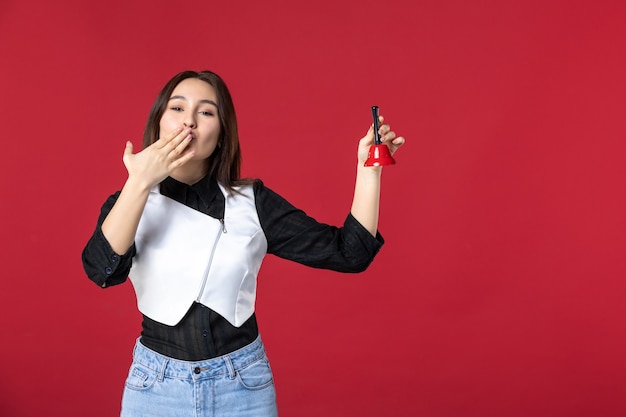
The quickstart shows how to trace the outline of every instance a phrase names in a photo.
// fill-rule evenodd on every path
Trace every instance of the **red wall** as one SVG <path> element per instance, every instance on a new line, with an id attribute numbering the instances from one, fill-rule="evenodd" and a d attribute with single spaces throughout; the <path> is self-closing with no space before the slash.
<path id="1" fill-rule="evenodd" d="M 309 269 L 268 256 L 260 277 L 258 317 L 275 373 L 280 411 L 283 416 L 524 416 L 626 416 L 626 309 L 625 218 L 626 3 L 619 1 L 343 1 L 187 2 L 63 2 L 3 0 L 0 4 L 1 236 L 0 416 L 116 416 L 133 344 L 141 328 L 131 284 L 101 291 L 83 275 L 79 254 L 93 229 L 101 202 L 122 185 L 126 174 L 120 158 L 128 138 L 138 146 L 150 104 L 164 82 L 181 69 L 214 69 L 228 81 L 237 105 L 244 155 L 244 174 L 260 178 L 299 207 L 323 221 L 340 224 L 350 208 L 356 143 L 370 124 L 369 107 L 375 103 L 407 144 L 397 155 L 398 165 L 384 169 L 380 229 L 387 243 L 368 272 L 353 276 Z"/>

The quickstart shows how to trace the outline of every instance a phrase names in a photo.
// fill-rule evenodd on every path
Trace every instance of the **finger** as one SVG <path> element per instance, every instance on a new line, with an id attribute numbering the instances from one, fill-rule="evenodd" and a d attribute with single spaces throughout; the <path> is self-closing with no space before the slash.
<path id="1" fill-rule="evenodd" d="M 381 137 L 390 130 L 390 128 L 389 124 L 385 124 L 384 121 L 385 120 L 383 116 L 379 115 L 379 128 L 378 132 Z"/>
<path id="2" fill-rule="evenodd" d="M 192 135 L 188 135 L 184 138 L 170 151 L 174 156 L 183 154 L 183 153 L 189 144 L 192 139 Z M 175 143 L 175 141 L 172 141 L 171 144 Z"/>
<path id="3" fill-rule="evenodd" d="M 388 145 L 392 154 L 400 147 L 405 144 L 405 138 L 403 137 L 398 137 L 394 139 L 388 144 Z"/>
<path id="4" fill-rule="evenodd" d="M 134 147 L 131 141 L 127 141 L 125 147 L 124 152 L 124 156 L 129 156 L 133 154 Z"/>
<path id="5" fill-rule="evenodd" d="M 163 146 L 163 150 L 169 153 L 173 151 L 182 143 L 187 142 L 192 139 L 191 129 L 185 129 L 179 133 Z"/>
<path id="6" fill-rule="evenodd" d="M 160 136 L 156 143 L 160 144 L 157 146 L 160 148 L 166 147 L 165 146 L 173 140 L 180 136 L 184 131 L 184 126 L 180 126 L 175 129 L 164 134 L 160 135 Z M 186 136 L 185 134 L 183 137 Z"/>
<path id="7" fill-rule="evenodd" d="M 128 141 L 127 141 L 125 145 L 125 147 L 122 160 L 124 164 L 127 168 L 127 170 L 130 163 L 131 159 L 133 155 L 133 146 L 132 142 Z"/>
<path id="8" fill-rule="evenodd" d="M 195 152 L 194 150 L 187 150 L 181 157 L 174 160 L 170 165 L 171 168 L 174 169 L 179 167 L 183 165 L 187 162 L 194 156 Z"/>
<path id="9" fill-rule="evenodd" d="M 379 130 L 380 128 L 384 121 L 384 117 L 379 115 Z M 371 131 L 373 134 L 373 130 L 374 126 L 375 125 L 371 124 L 369 129 L 368 131 L 368 135 Z"/>
<path id="10" fill-rule="evenodd" d="M 391 141 L 396 138 L 396 136 L 395 132 L 391 131 L 388 131 L 381 135 L 381 140 L 382 142 Z"/>

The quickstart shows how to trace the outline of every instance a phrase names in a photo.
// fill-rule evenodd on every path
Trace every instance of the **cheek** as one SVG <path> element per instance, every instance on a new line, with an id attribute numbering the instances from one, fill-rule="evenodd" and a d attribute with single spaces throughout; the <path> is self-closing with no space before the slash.
<path id="1" fill-rule="evenodd" d="M 217 141 L 219 139 L 221 130 L 219 122 L 207 121 L 206 123 L 198 127 L 208 139 Z"/>
<path id="2" fill-rule="evenodd" d="M 180 123 L 176 118 L 172 117 L 166 113 L 162 117 L 159 124 L 160 129 L 161 133 L 167 133 L 172 131 L 178 127 L 179 127 Z"/>

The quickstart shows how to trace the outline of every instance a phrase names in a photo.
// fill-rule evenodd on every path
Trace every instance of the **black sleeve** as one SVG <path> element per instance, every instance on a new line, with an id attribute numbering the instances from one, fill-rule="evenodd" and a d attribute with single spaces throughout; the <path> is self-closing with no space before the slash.
<path id="1" fill-rule="evenodd" d="M 101 287 L 107 287 L 120 284 L 126 281 L 132 264 L 132 259 L 135 254 L 135 248 L 134 243 L 126 253 L 121 255 L 114 252 L 102 232 L 101 227 L 104 220 L 117 200 L 120 192 L 117 192 L 108 198 L 102 207 L 95 231 L 87 243 L 82 253 L 82 260 L 84 269 L 88 277 L 95 283 Z"/>
<path id="2" fill-rule="evenodd" d="M 256 181 L 254 186 L 256 206 L 260 222 L 268 242 L 268 253 L 312 267 L 334 270 L 340 272 L 360 272 L 365 270 L 370 264 L 384 243 L 382 236 L 378 232 L 375 238 L 349 213 L 342 228 L 317 222 L 303 211 L 296 208 L 283 198 L 268 188 L 260 181 Z"/>

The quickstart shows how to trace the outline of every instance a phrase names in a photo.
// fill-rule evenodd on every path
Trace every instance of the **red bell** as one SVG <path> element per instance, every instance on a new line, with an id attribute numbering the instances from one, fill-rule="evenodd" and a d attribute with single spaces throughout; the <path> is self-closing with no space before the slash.
<path id="1" fill-rule="evenodd" d="M 371 146 L 368 153 L 368 157 L 364 165 L 367 166 L 379 166 L 392 165 L 396 163 L 395 159 L 391 155 L 388 146 L 381 144 L 376 144 Z"/>
<path id="2" fill-rule="evenodd" d="M 379 110 L 377 106 L 372 106 L 372 115 L 374 123 L 375 144 L 371 146 L 368 153 L 368 157 L 364 165 L 365 166 L 379 166 L 392 165 L 396 163 L 389 150 L 388 146 L 382 143 L 379 132 Z"/>

